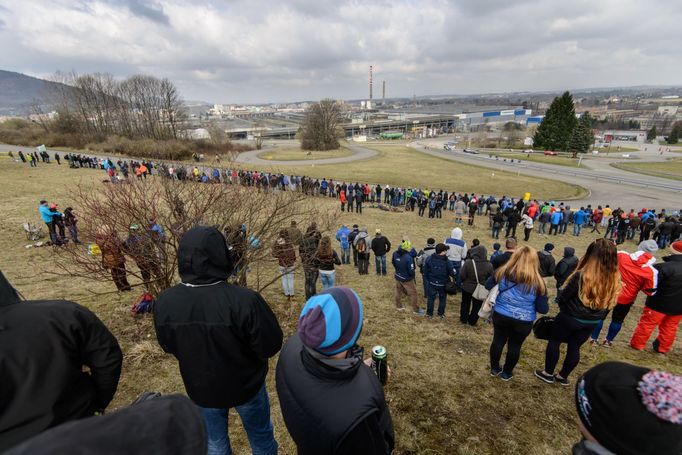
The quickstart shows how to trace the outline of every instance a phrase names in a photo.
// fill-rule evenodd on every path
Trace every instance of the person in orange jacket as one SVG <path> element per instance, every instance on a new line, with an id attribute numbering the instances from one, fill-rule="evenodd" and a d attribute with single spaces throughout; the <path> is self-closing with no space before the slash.
<path id="1" fill-rule="evenodd" d="M 345 211 L 345 207 L 347 200 L 345 191 L 341 190 L 340 193 L 341 210 L 342 212 Z"/>

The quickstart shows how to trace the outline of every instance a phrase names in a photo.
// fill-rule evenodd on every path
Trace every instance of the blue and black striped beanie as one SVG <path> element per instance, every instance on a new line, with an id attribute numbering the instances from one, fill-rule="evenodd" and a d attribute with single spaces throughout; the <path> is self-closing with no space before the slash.
<path id="1" fill-rule="evenodd" d="M 328 356 L 337 354 L 352 347 L 356 342 L 360 335 L 363 323 L 363 305 L 359 297 L 352 289 L 345 287 L 332 287 L 312 297 L 306 302 L 299 319 L 298 334 L 304 345 L 321 353 Z"/>

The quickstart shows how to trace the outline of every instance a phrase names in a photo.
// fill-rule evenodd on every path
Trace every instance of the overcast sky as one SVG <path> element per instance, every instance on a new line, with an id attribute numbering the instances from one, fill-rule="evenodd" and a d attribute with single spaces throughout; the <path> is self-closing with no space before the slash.
<path id="1" fill-rule="evenodd" d="M 368 97 L 368 66 L 374 65 L 374 97 L 381 97 L 381 80 L 387 80 L 387 96 L 399 96 L 553 90 L 590 87 L 681 83 L 682 0 L 463 0 L 459 1 L 433 0 L 349 1 L 337 0 L 94 0 L 0 0 L 0 68 L 45 77 L 57 71 L 108 72 L 118 76 L 146 73 L 174 80 L 186 99 L 228 103 L 309 100 L 327 97 L 355 99 Z"/>

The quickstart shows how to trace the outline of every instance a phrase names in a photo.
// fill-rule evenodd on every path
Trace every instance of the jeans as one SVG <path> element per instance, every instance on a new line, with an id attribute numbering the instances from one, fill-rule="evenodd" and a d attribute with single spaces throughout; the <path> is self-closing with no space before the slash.
<path id="1" fill-rule="evenodd" d="M 433 316 L 433 312 L 435 300 L 437 295 L 439 301 L 438 312 L 438 316 L 444 316 L 446 304 L 446 299 L 447 297 L 444 286 L 436 286 L 429 284 L 428 286 L 427 309 L 427 316 Z"/>
<path id="2" fill-rule="evenodd" d="M 582 228 L 582 225 L 577 223 L 576 222 L 573 226 L 573 235 L 575 236 L 579 236 L 581 232 Z"/>
<path id="3" fill-rule="evenodd" d="M 552 327 L 551 336 L 546 349 L 545 360 L 545 372 L 549 374 L 553 374 L 560 355 L 560 347 L 561 343 L 567 343 L 566 356 L 559 374 L 562 378 L 566 379 L 579 363 L 580 359 L 580 348 L 587 340 L 595 327 L 595 324 L 585 324 L 570 316 L 564 313 L 559 312 Z"/>
<path id="4" fill-rule="evenodd" d="M 567 222 L 565 223 L 561 223 L 559 231 L 560 234 L 565 234 L 567 230 L 568 223 Z"/>
<path id="5" fill-rule="evenodd" d="M 660 234 L 658 240 L 658 244 L 659 248 L 663 249 L 667 247 L 670 240 L 670 235 L 668 234 Z"/>
<path id="6" fill-rule="evenodd" d="M 550 223 L 545 222 L 541 222 L 539 228 L 539 233 L 542 234 L 546 234 L 546 226 Z"/>
<path id="7" fill-rule="evenodd" d="M 342 248 L 341 251 L 341 260 L 342 264 L 350 264 L 350 249 L 349 247 L 347 248 Z"/>
<path id="8" fill-rule="evenodd" d="M 281 275 L 282 285 L 283 291 L 286 296 L 294 296 L 294 267 L 285 267 L 279 266 L 279 272 Z"/>
<path id="9" fill-rule="evenodd" d="M 450 261 L 450 262 L 453 266 L 456 275 L 455 278 L 456 289 L 460 291 L 461 291 L 461 276 L 460 272 L 462 266 L 461 261 Z"/>
<path id="10" fill-rule="evenodd" d="M 304 268 L 305 286 L 305 294 L 306 300 L 316 294 L 316 284 L 318 277 L 319 273 L 317 269 L 311 270 Z"/>
<path id="11" fill-rule="evenodd" d="M 234 407 L 241 419 L 254 455 L 276 455 L 278 451 L 278 445 L 274 437 L 273 427 L 270 417 L 270 406 L 265 384 L 261 388 L 251 400 L 244 404 Z M 206 408 L 200 407 L 205 423 L 208 436 L 208 455 L 228 455 L 232 454 L 228 433 L 228 419 L 229 409 L 219 408 Z"/>
<path id="12" fill-rule="evenodd" d="M 532 329 L 532 323 L 518 320 L 493 312 L 492 318 L 493 324 L 493 339 L 490 348 L 490 359 L 491 369 L 499 369 L 499 364 L 503 348 L 507 344 L 507 352 L 503 368 L 503 372 L 511 375 L 519 359 L 522 344 L 530 333 Z"/>
<path id="13" fill-rule="evenodd" d="M 556 235 L 558 234 L 558 230 L 559 226 L 558 224 L 551 224 L 550 227 L 549 235 L 552 235 L 553 232 L 555 236 Z"/>
<path id="14" fill-rule="evenodd" d="M 497 239 L 499 239 L 500 230 L 500 226 L 496 226 L 498 227 L 492 227 L 492 238 Z"/>
<path id="15" fill-rule="evenodd" d="M 625 319 L 633 305 L 632 303 L 628 304 L 618 304 L 613 308 L 611 321 L 606 337 L 609 342 L 613 341 L 620 330 Z M 596 325 L 596 326 L 592 333 L 591 338 L 598 341 L 603 325 L 603 321 L 600 320 Z"/>
<path id="16" fill-rule="evenodd" d="M 335 282 L 335 271 L 331 271 L 331 273 L 326 273 L 321 271 L 320 274 L 320 279 L 322 284 L 323 290 L 329 289 L 330 288 L 334 286 Z"/>
<path id="17" fill-rule="evenodd" d="M 386 275 L 387 273 L 387 265 L 386 256 L 385 254 L 381 256 L 375 256 L 376 273 L 379 274 Z"/>

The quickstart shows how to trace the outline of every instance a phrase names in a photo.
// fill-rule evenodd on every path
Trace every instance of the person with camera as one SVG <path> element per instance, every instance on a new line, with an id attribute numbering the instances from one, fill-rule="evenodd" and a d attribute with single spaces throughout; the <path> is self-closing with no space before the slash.
<path id="1" fill-rule="evenodd" d="M 357 343 L 363 324 L 363 305 L 361 299 L 352 289 L 344 287 L 332 287 L 310 298 L 302 309 L 298 324 L 298 330 L 288 340 L 282 350 L 276 368 L 276 383 L 282 415 L 286 426 L 301 455 L 310 454 L 320 455 L 331 454 L 390 454 L 394 447 L 394 431 L 391 417 L 379 378 L 363 359 L 363 349 Z"/>

